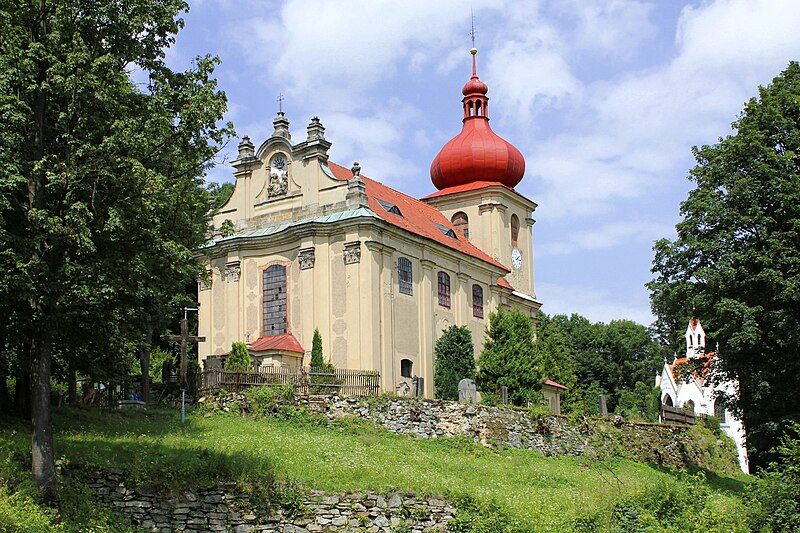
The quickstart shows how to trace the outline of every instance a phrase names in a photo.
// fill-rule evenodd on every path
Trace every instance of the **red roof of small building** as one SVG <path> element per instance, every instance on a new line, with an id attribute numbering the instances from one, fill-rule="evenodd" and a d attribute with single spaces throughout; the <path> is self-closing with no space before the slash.
<path id="1" fill-rule="evenodd" d="M 258 352 L 270 350 L 294 352 L 299 353 L 305 353 L 305 351 L 295 337 L 290 333 L 280 334 L 282 335 L 270 336 L 264 336 L 260 337 L 249 346 L 250 350 Z"/>
<path id="2" fill-rule="evenodd" d="M 510 269 L 478 248 L 461 235 L 447 218 L 436 208 L 363 175 L 359 176 L 365 185 L 369 208 L 381 218 L 387 222 L 417 235 L 430 239 L 440 244 L 476 258 L 509 272 Z M 333 162 L 329 162 L 328 166 L 336 179 L 348 180 L 353 178 L 352 171 Z M 396 206 L 402 215 L 398 215 L 389 211 L 381 205 L 379 201 Z M 453 231 L 456 237 L 451 237 L 442 232 L 441 227 Z"/>
<path id="3" fill-rule="evenodd" d="M 549 379 L 544 381 L 543 385 L 567 391 L 568 389 L 567 387 Z"/>

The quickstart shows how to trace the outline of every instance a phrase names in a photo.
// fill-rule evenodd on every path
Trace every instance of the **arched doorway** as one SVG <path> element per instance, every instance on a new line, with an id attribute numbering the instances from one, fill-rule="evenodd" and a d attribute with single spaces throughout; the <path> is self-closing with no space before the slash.
<path id="1" fill-rule="evenodd" d="M 674 406 L 673 400 L 669 394 L 666 394 L 662 402 L 663 404 L 671 407 Z"/>

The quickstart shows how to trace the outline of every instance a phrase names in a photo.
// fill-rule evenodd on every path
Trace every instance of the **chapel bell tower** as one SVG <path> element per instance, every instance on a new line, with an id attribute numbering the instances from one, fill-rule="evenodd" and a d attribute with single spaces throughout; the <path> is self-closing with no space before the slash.
<path id="1" fill-rule="evenodd" d="M 694 316 L 690 319 L 685 335 L 686 343 L 686 358 L 696 358 L 704 355 L 705 353 L 706 335 L 698 317 Z"/>

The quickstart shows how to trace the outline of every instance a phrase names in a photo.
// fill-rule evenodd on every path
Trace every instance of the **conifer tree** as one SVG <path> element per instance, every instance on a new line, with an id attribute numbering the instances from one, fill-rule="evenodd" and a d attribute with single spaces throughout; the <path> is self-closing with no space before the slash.
<path id="1" fill-rule="evenodd" d="M 533 341 L 533 324 L 529 317 L 517 309 L 510 311 L 500 308 L 495 312 L 490 314 L 484 347 L 478 361 L 479 371 L 477 376 L 479 388 L 482 392 L 498 394 L 501 386 L 507 386 L 509 401 L 517 405 L 522 405 L 535 398 L 541 387 L 542 374 L 535 357 Z"/>
<path id="2" fill-rule="evenodd" d="M 322 339 L 318 329 L 315 328 L 312 341 L 311 361 L 310 364 L 311 368 L 321 368 L 325 365 L 323 356 Z"/>
<path id="3" fill-rule="evenodd" d="M 241 342 L 234 342 L 232 345 L 231 351 L 225 360 L 225 370 L 243 371 L 252 369 L 252 360 L 247 346 Z"/>
<path id="4" fill-rule="evenodd" d="M 435 398 L 458 400 L 458 384 L 461 379 L 474 379 L 476 369 L 472 336 L 468 327 L 453 325 L 443 331 L 441 336 L 437 339 L 434 349 L 435 362 L 434 367 Z"/>

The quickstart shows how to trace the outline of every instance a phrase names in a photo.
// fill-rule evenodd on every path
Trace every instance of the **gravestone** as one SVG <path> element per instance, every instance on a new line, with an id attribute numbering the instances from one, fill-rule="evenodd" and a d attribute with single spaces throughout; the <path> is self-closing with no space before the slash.
<path id="1" fill-rule="evenodd" d="M 396 388 L 396 392 L 397 396 L 403 397 L 407 397 L 410 395 L 411 389 L 409 385 L 404 381 L 398 384 Z"/>
<path id="2" fill-rule="evenodd" d="M 415 376 L 413 379 L 414 389 L 414 397 L 424 397 L 424 378 Z"/>
<path id="3" fill-rule="evenodd" d="M 600 408 L 600 415 L 603 416 L 607 416 L 608 414 L 607 408 L 606 399 L 605 395 L 601 395 L 599 396 Z"/>
<path id="4" fill-rule="evenodd" d="M 459 397 L 459 403 L 468 404 L 477 404 L 477 391 L 475 383 L 473 380 L 465 378 L 460 381 L 458 385 Z"/>
<path id="5" fill-rule="evenodd" d="M 501 386 L 500 388 L 501 402 L 503 405 L 508 404 L 508 390 L 507 386 Z"/>

